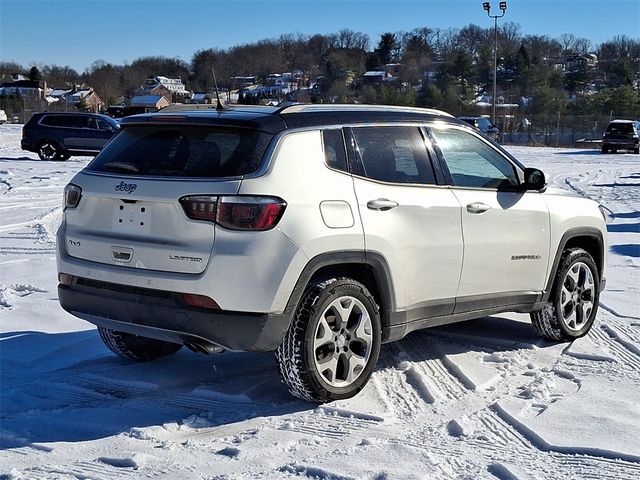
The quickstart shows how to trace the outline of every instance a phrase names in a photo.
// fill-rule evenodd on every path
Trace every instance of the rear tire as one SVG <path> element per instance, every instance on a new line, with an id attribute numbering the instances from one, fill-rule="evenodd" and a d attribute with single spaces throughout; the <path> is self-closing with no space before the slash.
<path id="1" fill-rule="evenodd" d="M 149 338 L 99 327 L 98 328 L 99 333 L 102 340 L 109 349 L 120 357 L 137 362 L 146 362 L 174 354 L 181 349 L 182 345 Z"/>
<path id="2" fill-rule="evenodd" d="M 597 313 L 599 298 L 599 277 L 596 265 L 590 254 L 581 248 L 574 248 L 564 251 L 556 276 L 549 300 L 542 310 L 531 313 L 531 320 L 534 327 L 541 336 L 551 341 L 571 341 L 586 335 L 590 330 L 594 322 Z"/>
<path id="3" fill-rule="evenodd" d="M 295 316 L 281 344 L 275 353 L 282 380 L 293 396 L 313 402 L 326 402 L 353 397 L 362 390 L 371 376 L 379 355 L 381 342 L 381 323 L 377 304 L 365 286 L 349 278 L 333 278 L 308 286 L 300 301 Z"/>
<path id="4" fill-rule="evenodd" d="M 640 147 L 637 147 L 633 150 L 635 154 L 640 154 Z"/>
<path id="5" fill-rule="evenodd" d="M 602 146 L 601 151 L 603 154 L 607 154 L 609 152 L 609 148 L 604 146 Z"/>

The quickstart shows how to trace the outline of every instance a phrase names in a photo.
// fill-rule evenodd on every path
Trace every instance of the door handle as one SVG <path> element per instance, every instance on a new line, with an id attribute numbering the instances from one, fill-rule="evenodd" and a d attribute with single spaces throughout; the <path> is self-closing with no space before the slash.
<path id="1" fill-rule="evenodd" d="M 398 207 L 398 203 L 394 201 L 382 198 L 379 198 L 374 200 L 370 200 L 367 204 L 367 208 L 372 210 L 385 211 Z"/>
<path id="2" fill-rule="evenodd" d="M 475 213 L 473 214 L 483 213 L 491 209 L 491 206 L 488 205 L 481 202 L 474 202 L 467 205 L 466 208 L 469 213 Z"/>

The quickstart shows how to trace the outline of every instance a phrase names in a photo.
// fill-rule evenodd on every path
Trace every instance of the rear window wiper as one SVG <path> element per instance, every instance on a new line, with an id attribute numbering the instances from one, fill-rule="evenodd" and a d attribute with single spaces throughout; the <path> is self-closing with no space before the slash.
<path id="1" fill-rule="evenodd" d="M 135 165 L 131 163 L 123 162 L 108 162 L 103 165 L 104 168 L 109 170 L 120 171 L 139 173 L 140 169 Z"/>

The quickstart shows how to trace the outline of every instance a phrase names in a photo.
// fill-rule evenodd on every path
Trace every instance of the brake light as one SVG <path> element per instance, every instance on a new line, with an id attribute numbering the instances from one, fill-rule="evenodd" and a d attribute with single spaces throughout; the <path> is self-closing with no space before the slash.
<path id="1" fill-rule="evenodd" d="M 159 115 L 158 116 L 154 116 L 149 119 L 150 121 L 159 122 L 178 123 L 182 123 L 187 122 L 187 118 L 183 116 L 179 116 Z"/>
<path id="2" fill-rule="evenodd" d="M 82 189 L 74 184 L 67 184 L 64 190 L 63 199 L 63 209 L 71 208 L 75 208 L 79 204 L 82 194 Z"/>
<path id="3" fill-rule="evenodd" d="M 286 202 L 278 197 L 255 196 L 224 196 L 220 197 L 210 196 L 190 196 L 179 199 L 188 218 L 196 220 L 202 220 L 214 222 L 227 229 L 236 230 L 264 231 L 275 227 L 282 216 L 286 207 Z"/>

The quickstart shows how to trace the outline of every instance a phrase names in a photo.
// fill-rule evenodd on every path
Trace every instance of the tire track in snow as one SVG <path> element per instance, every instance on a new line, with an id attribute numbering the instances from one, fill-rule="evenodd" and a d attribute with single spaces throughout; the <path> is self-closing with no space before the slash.
<path id="1" fill-rule="evenodd" d="M 401 416 L 410 418 L 423 415 L 431 411 L 443 402 L 457 401 L 465 396 L 469 392 L 458 378 L 445 365 L 442 358 L 437 357 L 431 343 L 432 337 L 427 334 L 411 335 L 400 341 L 387 346 L 388 352 L 384 355 L 383 362 L 387 368 L 378 372 L 380 379 L 375 378 L 375 384 L 388 407 Z"/>
<path id="2" fill-rule="evenodd" d="M 596 340 L 605 344 L 614 355 L 623 363 L 633 368 L 636 372 L 640 370 L 640 356 L 635 352 L 629 350 L 629 347 L 620 342 L 620 337 L 608 332 L 613 332 L 616 331 L 606 325 L 595 325 L 590 334 Z"/>

